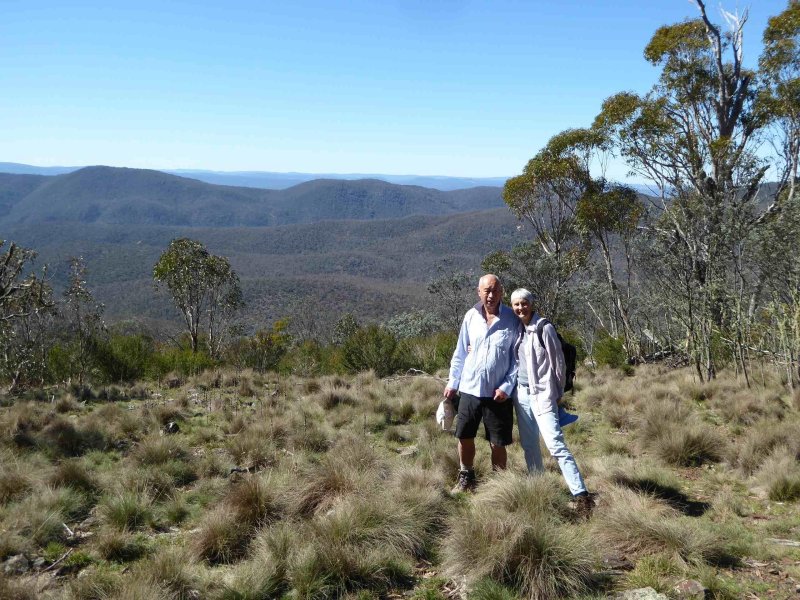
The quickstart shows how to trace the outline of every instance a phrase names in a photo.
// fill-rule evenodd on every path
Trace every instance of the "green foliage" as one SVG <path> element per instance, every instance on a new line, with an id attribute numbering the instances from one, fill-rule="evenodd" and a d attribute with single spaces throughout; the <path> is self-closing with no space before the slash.
<path id="1" fill-rule="evenodd" d="M 211 368 L 215 363 L 213 359 L 207 354 L 201 350 L 195 351 L 179 348 L 170 347 L 161 349 L 152 356 L 152 361 L 149 368 L 150 373 L 157 378 L 162 377 L 172 372 L 185 376 L 197 375 L 206 369 Z"/>
<path id="2" fill-rule="evenodd" d="M 387 321 L 385 328 L 390 332 L 399 340 L 429 336 L 441 329 L 441 322 L 432 313 L 424 311 L 413 311 L 396 315 Z"/>
<path id="3" fill-rule="evenodd" d="M 109 339 L 98 343 L 95 360 L 103 380 L 113 382 L 130 382 L 144 377 L 153 365 L 155 354 L 155 346 L 153 340 L 148 336 L 141 334 L 126 335 L 122 334 L 112 334 Z"/>
<path id="4" fill-rule="evenodd" d="M 596 363 L 600 366 L 608 366 L 614 368 L 624 368 L 627 364 L 627 355 L 625 351 L 623 342 L 620 338 L 616 338 L 603 331 L 598 336 L 593 348 L 593 355 Z"/>
<path id="5" fill-rule="evenodd" d="M 153 268 L 153 277 L 156 282 L 166 286 L 177 308 L 181 311 L 187 331 L 190 337 L 193 353 L 198 351 L 200 326 L 203 319 L 207 319 L 208 345 L 211 353 L 215 354 L 219 349 L 221 338 L 221 331 L 231 314 L 243 305 L 242 292 L 239 283 L 239 278 L 226 258 L 213 255 L 199 242 L 186 238 L 174 239 Z"/>
<path id="6" fill-rule="evenodd" d="M 433 373 L 440 369 L 448 368 L 457 340 L 457 334 L 452 332 L 441 332 L 436 334 L 425 337 L 405 339 L 401 341 L 400 355 L 405 357 L 408 367 L 424 371 L 428 373 Z"/>
<path id="7" fill-rule="evenodd" d="M 394 335 L 385 329 L 376 325 L 370 325 L 357 331 L 346 339 L 342 349 L 344 367 L 351 373 L 357 373 L 362 371 L 373 370 L 378 377 L 384 377 L 403 369 L 405 365 L 405 359 L 400 351 L 400 346 Z"/>
<path id="8" fill-rule="evenodd" d="M 262 373 L 276 368 L 289 348 L 291 341 L 291 336 L 287 333 L 288 321 L 280 320 L 275 322 L 270 330 L 259 330 L 252 337 L 239 339 L 230 344 L 223 355 L 227 363 L 242 368 L 251 368 Z"/>

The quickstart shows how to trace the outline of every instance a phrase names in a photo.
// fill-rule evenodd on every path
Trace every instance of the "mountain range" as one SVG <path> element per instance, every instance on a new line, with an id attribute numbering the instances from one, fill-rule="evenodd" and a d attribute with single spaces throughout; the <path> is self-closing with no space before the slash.
<path id="1" fill-rule="evenodd" d="M 509 248 L 522 239 L 515 220 L 503 204 L 499 187 L 482 187 L 448 191 L 369 180 L 313 180 L 280 191 L 217 185 L 155 171 L 105 167 L 90 167 L 54 176 L 0 173 L 0 239 L 10 239 L 39 252 L 38 264 L 47 263 L 55 286 L 64 284 L 68 257 L 82 256 L 89 270 L 88 282 L 111 320 L 135 318 L 176 323 L 178 315 L 165 296 L 153 290 L 151 269 L 172 238 L 189 237 L 201 241 L 215 254 L 226 256 L 241 278 L 247 306 L 242 318 L 249 330 L 262 327 L 279 317 L 318 318 L 333 322 L 344 312 L 354 312 L 363 320 L 382 319 L 412 308 L 427 308 L 431 300 L 425 286 L 440 269 L 478 271 L 481 260 L 492 250 Z"/>
<path id="2" fill-rule="evenodd" d="M 233 186 L 269 189 L 285 189 L 301 183 L 317 179 L 340 179 L 344 180 L 377 179 L 390 183 L 421 186 L 444 191 L 486 186 L 495 187 L 502 187 L 508 177 L 469 178 L 465 177 L 376 174 L 337 174 L 290 172 L 286 173 L 263 171 L 220 171 L 193 169 L 158 169 L 162 172 L 190 178 L 209 183 Z M 57 175 L 74 172 L 84 167 L 44 167 L 8 162 L 0 162 L 0 172 L 16 174 Z"/>

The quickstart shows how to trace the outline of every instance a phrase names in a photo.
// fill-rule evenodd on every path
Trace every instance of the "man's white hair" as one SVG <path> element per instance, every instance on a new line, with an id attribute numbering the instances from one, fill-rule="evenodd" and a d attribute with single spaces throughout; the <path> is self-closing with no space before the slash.
<path id="1" fill-rule="evenodd" d="M 534 295 L 528 290 L 524 288 L 518 288 L 511 293 L 510 299 L 512 303 L 516 300 L 527 300 L 532 306 L 534 302 Z"/>

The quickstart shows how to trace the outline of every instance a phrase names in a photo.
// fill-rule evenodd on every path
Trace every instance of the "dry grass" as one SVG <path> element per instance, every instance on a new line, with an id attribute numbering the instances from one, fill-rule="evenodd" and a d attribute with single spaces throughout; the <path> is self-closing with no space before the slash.
<path id="1" fill-rule="evenodd" d="M 688 517 L 681 516 L 677 510 L 649 495 L 642 495 L 630 490 L 616 487 L 605 491 L 603 504 L 598 508 L 593 528 L 594 533 L 603 545 L 632 558 L 665 554 L 685 563 L 707 562 L 714 563 L 733 560 L 724 555 L 724 543 Z"/>
<path id="2" fill-rule="evenodd" d="M 217 371 L 194 378 L 194 388 L 180 387 L 144 401 L 70 403 L 22 402 L 0 409 L 0 476 L 0 560 L 19 553 L 52 561 L 71 547 L 77 559 L 66 566 L 49 595 L 54 598 L 208 598 L 212 600 L 276 597 L 377 599 L 402 595 L 420 600 L 444 600 L 444 587 L 468 583 L 470 599 L 502 599 L 566 597 L 599 598 L 612 590 L 647 584 L 669 592 L 679 577 L 706 580 L 714 596 L 732 598 L 757 589 L 738 571 L 715 572 L 742 555 L 767 563 L 779 555 L 758 539 L 796 535 L 800 418 L 777 380 L 749 389 L 726 374 L 710 384 L 699 384 L 689 370 L 676 371 L 644 366 L 632 378 L 613 371 L 581 372 L 577 394 L 570 398 L 582 421 L 565 432 L 591 489 L 599 492 L 597 509 L 589 522 L 578 520 L 554 460 L 543 477 L 525 477 L 520 447 L 509 448 L 509 473 L 490 474 L 488 445 L 479 438 L 475 466 L 483 476 L 477 495 L 449 495 L 458 467 L 454 437 L 438 429 L 432 417 L 444 383 L 429 376 L 379 379 L 373 374 L 305 379 Z M 604 554 L 625 555 L 634 565 L 627 575 L 598 575 Z M 170 437 L 160 433 L 164 421 L 180 419 L 180 432 Z M 417 568 L 421 564 L 438 576 L 422 581 Z M 230 472 L 233 466 L 246 467 L 250 473 Z M 132 390 L 119 390 L 127 398 L 137 397 Z"/>
<path id="3" fill-rule="evenodd" d="M 761 421 L 743 435 L 743 440 L 737 444 L 738 451 L 734 459 L 736 465 L 747 475 L 754 473 L 777 447 L 786 447 L 790 452 L 794 453 L 796 458 L 800 459 L 800 419 L 789 422 Z"/>
<path id="4" fill-rule="evenodd" d="M 379 487 L 385 476 L 385 469 L 374 450 L 359 438 L 344 438 L 317 462 L 304 467 L 296 483 L 288 491 L 288 503 L 291 510 L 302 517 L 329 510 L 340 498 Z"/>
<path id="5" fill-rule="evenodd" d="M 765 489 L 770 500 L 782 502 L 800 500 L 800 466 L 796 452 L 785 446 L 776 448 L 763 463 L 756 474 L 756 479 Z"/>
<path id="6" fill-rule="evenodd" d="M 519 590 L 523 598 L 540 599 L 572 597 L 589 591 L 596 554 L 590 539 L 579 527 L 569 525 L 562 517 L 568 513 L 567 501 L 553 477 L 543 476 L 530 478 L 513 474 L 504 474 L 494 478 L 480 489 L 473 502 L 452 517 L 450 529 L 442 548 L 444 570 L 451 576 L 471 586 L 486 578 Z"/>
<path id="7" fill-rule="evenodd" d="M 728 443 L 714 428 L 700 423 L 673 424 L 665 421 L 660 432 L 650 439 L 648 446 L 653 452 L 657 456 L 667 464 L 680 467 L 700 466 L 706 463 L 715 463 L 720 461 L 727 455 Z"/>
<path id="8" fill-rule="evenodd" d="M 194 548 L 197 555 L 211 563 L 227 563 L 241 558 L 258 529 L 278 519 L 284 512 L 282 490 L 283 486 L 274 476 L 249 476 L 232 486 L 219 504 L 204 520 L 194 538 Z"/>

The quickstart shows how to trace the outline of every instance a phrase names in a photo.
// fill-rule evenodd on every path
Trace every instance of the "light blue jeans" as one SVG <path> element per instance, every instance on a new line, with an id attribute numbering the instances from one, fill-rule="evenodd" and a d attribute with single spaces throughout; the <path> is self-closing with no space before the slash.
<path id="1" fill-rule="evenodd" d="M 527 387 L 517 385 L 513 397 L 513 401 L 517 418 L 520 440 L 524 453 L 528 471 L 532 473 L 544 471 L 539 441 L 540 433 L 549 452 L 557 460 L 563 476 L 572 494 L 575 495 L 587 491 L 585 484 L 572 455 L 565 442 L 563 433 L 559 425 L 557 408 L 551 407 L 534 409 L 534 399 Z"/>

